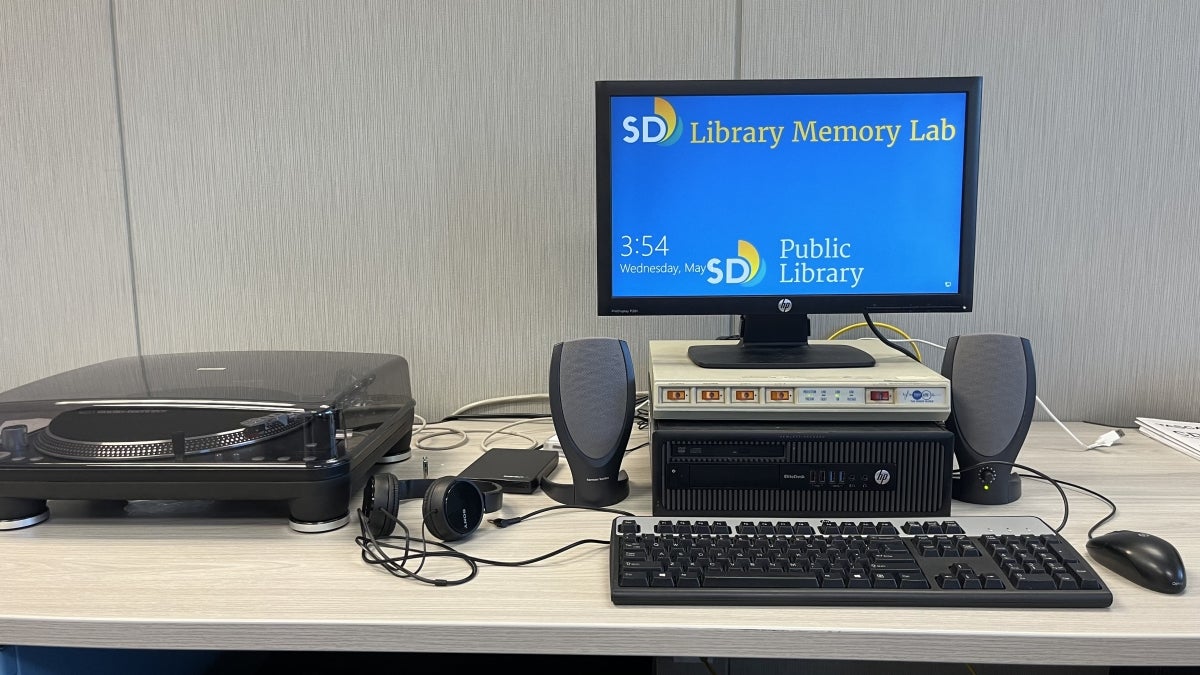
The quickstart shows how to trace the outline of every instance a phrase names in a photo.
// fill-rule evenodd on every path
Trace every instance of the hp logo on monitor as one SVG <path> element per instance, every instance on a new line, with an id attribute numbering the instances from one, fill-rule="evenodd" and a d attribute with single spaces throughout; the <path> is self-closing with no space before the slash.
<path id="1" fill-rule="evenodd" d="M 793 305 L 792 300 L 785 298 L 778 301 L 778 310 L 782 313 L 787 313 L 792 309 Z"/>

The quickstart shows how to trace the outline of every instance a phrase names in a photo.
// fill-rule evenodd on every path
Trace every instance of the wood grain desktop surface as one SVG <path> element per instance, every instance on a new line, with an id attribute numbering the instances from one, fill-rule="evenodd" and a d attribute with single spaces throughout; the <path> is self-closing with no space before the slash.
<path id="1" fill-rule="evenodd" d="M 610 602 L 607 547 L 589 544 L 535 565 L 511 568 L 483 565 L 476 579 L 462 586 L 436 587 L 394 577 L 360 560 L 357 518 L 337 532 L 296 534 L 274 505 L 151 502 L 119 503 L 51 502 L 51 519 L 32 528 L 0 533 L 0 641 L 5 644 L 137 648 L 596 654 L 782 658 L 941 661 L 1087 665 L 1200 665 L 1200 590 L 1194 587 L 1177 596 L 1152 593 L 1098 567 L 1115 600 L 1105 609 L 992 609 L 980 608 L 616 606 Z M 1017 461 L 1056 477 L 1098 490 L 1119 504 L 1119 516 L 1098 531 L 1137 528 L 1169 539 L 1200 574 L 1200 498 L 1196 497 L 1200 463 L 1131 431 L 1113 448 L 1085 451 L 1054 424 L 1038 422 Z M 487 523 L 457 547 L 470 555 L 509 561 L 531 558 L 582 538 L 607 539 L 612 514 L 565 510 L 550 512 L 502 530 Z M 1012 505 L 985 507 L 954 502 L 953 516 L 989 514 L 1036 515 L 1055 527 L 1063 517 L 1060 497 L 1050 485 L 1026 480 L 1023 497 Z M 418 477 L 425 456 L 432 476 L 457 473 L 479 454 L 481 434 L 472 434 L 470 445 L 447 451 L 414 450 L 413 459 L 386 469 L 402 477 Z M 1083 553 L 1088 528 L 1109 511 L 1103 502 L 1069 489 L 1071 510 L 1064 536 Z M 642 515 L 650 515 L 649 452 L 644 446 L 625 457 L 632 485 L 630 497 L 616 507 Z M 552 503 L 544 495 L 506 495 L 501 517 L 517 516 Z M 422 573 L 451 580 L 466 571 L 460 563 L 443 560 L 429 563 Z M 419 529 L 420 501 L 405 502 L 400 519 Z M 1101 427 L 1071 423 L 1072 430 L 1088 443 L 1105 430 Z M 645 441 L 645 432 L 634 431 L 631 447 Z M 485 429 L 501 423 L 455 423 Z M 565 461 L 554 475 L 566 477 Z"/>

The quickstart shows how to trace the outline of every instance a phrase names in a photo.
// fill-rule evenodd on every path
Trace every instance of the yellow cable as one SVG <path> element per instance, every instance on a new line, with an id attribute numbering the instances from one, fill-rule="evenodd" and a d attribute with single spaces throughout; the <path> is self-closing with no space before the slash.
<path id="1" fill-rule="evenodd" d="M 918 362 L 923 362 L 923 358 L 919 348 L 910 336 L 898 327 L 885 323 L 875 322 L 875 326 L 888 329 L 894 331 L 904 338 L 913 349 L 917 358 Z M 860 322 L 842 327 L 830 335 L 827 339 L 832 340 L 849 331 L 854 329 L 868 327 L 867 322 Z"/>

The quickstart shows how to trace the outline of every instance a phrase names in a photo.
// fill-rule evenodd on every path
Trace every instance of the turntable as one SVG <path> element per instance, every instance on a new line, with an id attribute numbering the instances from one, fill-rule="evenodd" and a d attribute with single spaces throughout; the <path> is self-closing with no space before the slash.
<path id="1" fill-rule="evenodd" d="M 245 500 L 286 502 L 292 529 L 301 532 L 324 532 L 349 523 L 350 500 L 377 464 L 408 459 L 414 414 L 407 361 L 398 355 L 374 353 L 298 351 L 230 351 L 165 354 L 115 359 L 52 376 L 0 394 L 0 530 L 33 526 L 49 518 L 48 500 Z"/>

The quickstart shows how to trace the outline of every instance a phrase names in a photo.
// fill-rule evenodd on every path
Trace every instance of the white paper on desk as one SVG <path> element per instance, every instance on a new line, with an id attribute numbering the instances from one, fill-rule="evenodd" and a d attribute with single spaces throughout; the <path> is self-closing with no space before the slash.
<path id="1" fill-rule="evenodd" d="M 1150 418 L 1135 418 L 1141 432 L 1148 437 L 1153 438 L 1194 458 L 1200 459 L 1200 423 L 1156 419 Z"/>

